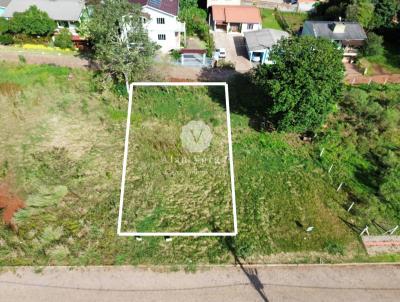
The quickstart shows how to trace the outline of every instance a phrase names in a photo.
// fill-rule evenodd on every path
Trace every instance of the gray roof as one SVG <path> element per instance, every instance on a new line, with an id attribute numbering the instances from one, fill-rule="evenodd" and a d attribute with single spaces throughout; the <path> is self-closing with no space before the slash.
<path id="1" fill-rule="evenodd" d="M 309 33 L 313 33 L 314 37 L 323 37 L 332 40 L 342 41 L 343 40 L 363 40 L 367 39 L 365 32 L 360 24 L 356 22 L 346 22 L 324 21 L 306 21 L 303 26 L 303 30 Z M 335 33 L 333 30 L 336 24 L 344 25 L 344 33 Z"/>
<path id="2" fill-rule="evenodd" d="M 257 51 L 264 50 L 271 47 L 277 43 L 281 38 L 290 36 L 287 32 L 273 29 L 263 29 L 261 30 L 245 32 L 244 34 L 247 46 L 249 51 Z"/>
<path id="3" fill-rule="evenodd" d="M 80 17 L 85 4 L 83 0 L 11 0 L 10 4 L 6 8 L 3 17 L 9 18 L 12 17 L 15 12 L 22 12 L 27 10 L 31 6 L 35 5 L 41 10 L 47 12 L 50 18 L 54 20 L 65 21 L 78 21 Z"/>
<path id="4" fill-rule="evenodd" d="M 0 7 L 7 7 L 8 5 L 11 1 L 12 0 L 0 0 Z"/>

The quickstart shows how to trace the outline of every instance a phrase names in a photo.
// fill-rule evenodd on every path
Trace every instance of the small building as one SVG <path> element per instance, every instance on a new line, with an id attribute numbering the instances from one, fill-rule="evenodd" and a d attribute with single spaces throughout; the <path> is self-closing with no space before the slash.
<path id="1" fill-rule="evenodd" d="M 179 4 L 179 0 L 128 0 L 132 3 L 139 3 L 142 7 L 142 14 L 144 25 L 148 32 L 149 38 L 160 46 L 160 51 L 166 53 L 173 49 L 181 49 L 181 40 L 185 41 L 186 28 L 185 23 L 178 20 Z"/>
<path id="2" fill-rule="evenodd" d="M 319 1 L 315 0 L 299 0 L 297 1 L 298 7 L 298 11 L 301 12 L 309 12 L 314 10 L 315 8 L 315 4 Z"/>
<path id="3" fill-rule="evenodd" d="M 329 21 L 306 21 L 303 26 L 302 35 L 307 35 L 312 36 L 318 38 L 325 38 L 335 42 L 339 44 L 344 50 L 344 56 L 350 56 L 348 57 L 356 56 L 359 48 L 364 45 L 367 38 L 365 31 L 359 23 L 355 22 Z"/>
<path id="4" fill-rule="evenodd" d="M 262 30 L 247 32 L 244 33 L 245 42 L 248 54 L 250 61 L 256 61 L 262 63 L 268 63 L 269 55 L 272 46 L 278 43 L 280 39 L 289 37 L 289 34 L 287 32 L 273 29 L 262 29 Z"/>
<path id="5" fill-rule="evenodd" d="M 249 31 L 258 30 L 262 28 L 262 21 L 260 12 L 259 8 L 252 6 L 239 6 L 233 5 L 229 6 L 223 5 L 213 5 L 211 8 L 211 12 L 209 15 L 209 23 L 211 27 L 214 31 L 237 32 L 243 33 Z"/>
<path id="6" fill-rule="evenodd" d="M 0 17 L 2 17 L 6 8 L 9 4 L 12 1 L 10 0 L 0 0 Z"/>
<path id="7" fill-rule="evenodd" d="M 23 12 L 27 10 L 32 6 L 36 6 L 40 10 L 46 12 L 50 18 L 57 22 L 59 28 L 69 28 L 72 33 L 76 33 L 76 28 L 79 24 L 80 18 L 85 7 L 85 2 L 82 0 L 11 0 L 3 13 L 3 17 L 8 18 L 13 17 L 13 14 L 17 12 Z"/>

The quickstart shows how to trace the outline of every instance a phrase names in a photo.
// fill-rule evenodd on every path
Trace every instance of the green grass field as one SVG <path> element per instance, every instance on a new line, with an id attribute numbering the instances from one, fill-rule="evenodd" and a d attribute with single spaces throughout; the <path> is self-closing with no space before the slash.
<path id="1" fill-rule="evenodd" d="M 226 115 L 223 108 L 208 96 L 206 87 L 143 87 L 135 89 L 133 103 L 133 116 L 129 143 L 130 147 L 125 190 L 122 231 L 137 232 L 233 232 L 233 214 L 228 155 L 228 137 Z M 181 137 L 183 127 L 193 121 L 202 122 L 211 129 L 212 137 L 210 146 L 202 152 L 193 153 L 183 147 Z M 224 92 L 224 86 L 217 88 Z"/>
<path id="2" fill-rule="evenodd" d="M 281 12 L 277 12 L 271 9 L 261 9 L 262 21 L 263 28 L 269 28 L 273 29 L 291 31 L 289 32 L 297 33 L 300 29 L 304 22 L 309 16 L 305 13 L 301 13 Z M 282 19 L 281 21 L 280 16 Z"/>
<path id="3" fill-rule="evenodd" d="M 396 261 L 396 256 L 367 258 L 357 235 L 344 220 L 361 227 L 375 217 L 380 223 L 384 217 L 390 225 L 397 220 L 392 212 L 376 203 L 377 186 L 365 183 L 358 173 L 369 171 L 371 179 L 378 180 L 370 167 L 377 167 L 370 160 L 359 124 L 354 124 L 358 136 L 349 144 L 347 115 L 335 117 L 332 122 L 346 116 L 329 135 L 324 135 L 314 143 L 304 142 L 295 134 L 256 131 L 254 113 L 250 108 L 257 104 L 257 93 L 243 80 L 231 84 L 230 89 L 239 235 L 235 239 L 219 238 L 174 238 L 172 242 L 165 242 L 163 238 L 147 238 L 140 242 L 130 238 L 118 237 L 116 233 L 127 105 L 126 96 L 118 96 L 109 89 L 99 93 L 90 73 L 52 66 L 14 65 L 0 62 L 0 140 L 0 180 L 9 182 L 28 206 L 14 217 L 19 227 L 18 235 L 6 226 L 0 226 L 0 265 L 98 265 L 147 264 L 179 266 L 192 270 L 199 264 L 233 263 L 235 255 L 246 258 L 247 262 L 278 263 L 377 261 Z M 133 129 L 141 129 L 135 138 L 140 140 L 140 149 L 133 136 L 130 151 L 138 150 L 139 158 L 145 160 L 138 166 L 142 179 L 136 179 L 132 173 L 128 184 L 131 194 L 143 196 L 143 185 L 148 183 L 145 177 L 151 176 L 170 177 L 157 172 L 152 151 L 163 149 L 168 153 L 180 152 L 179 144 L 168 136 L 176 130 L 178 124 L 194 117 L 200 117 L 211 124 L 218 134 L 223 131 L 222 123 L 224 94 L 212 89 L 191 90 L 170 88 L 144 91 L 137 95 L 136 104 L 143 110 L 132 117 Z M 199 220 L 197 226 L 223 228 L 224 208 L 220 207 L 210 215 L 209 204 L 194 193 L 192 197 L 200 203 L 195 208 L 172 187 L 159 193 L 179 225 L 190 228 L 193 220 Z M 150 202 L 134 209 L 151 214 L 146 218 L 133 221 L 145 229 L 163 227 L 163 218 L 154 207 L 158 201 L 152 190 Z M 378 90 L 366 91 L 367 95 L 382 98 L 382 106 L 390 103 L 391 123 L 396 123 L 394 112 L 398 109 L 394 102 L 399 90 L 382 91 Z M 346 212 L 352 194 L 358 190 L 369 198 L 351 213 Z M 341 173 L 351 185 L 336 193 Z M 343 164 L 330 175 L 327 171 L 331 159 Z M 217 178 L 196 175 L 194 179 L 200 180 L 203 187 Z M 183 193 L 191 177 L 182 178 L 187 171 L 183 169 L 178 179 L 182 182 Z M 320 159 L 318 155 L 322 147 L 326 148 L 326 157 Z M 398 142 L 392 138 L 390 146 L 395 152 Z M 388 142 L 388 133 L 384 133 L 382 143 Z M 224 154 L 223 148 L 218 147 L 215 154 Z M 130 157 L 130 163 L 138 163 L 138 158 Z M 308 226 L 314 226 L 313 232 L 305 232 Z M 219 196 L 215 191 L 210 195 Z"/>

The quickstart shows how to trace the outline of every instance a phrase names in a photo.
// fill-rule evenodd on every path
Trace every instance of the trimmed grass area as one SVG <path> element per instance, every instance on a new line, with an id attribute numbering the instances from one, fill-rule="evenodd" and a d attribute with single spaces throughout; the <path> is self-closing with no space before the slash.
<path id="1" fill-rule="evenodd" d="M 0 113 L 0 181 L 7 181 L 27 203 L 27 207 L 15 216 L 19 229 L 18 235 L 5 226 L 0 227 L 0 265 L 80 265 L 165 264 L 194 270 L 197 263 L 234 263 L 234 255 L 246 258 L 248 262 L 283 262 L 288 263 L 370 261 L 396 261 L 397 257 L 368 258 L 361 245 L 358 234 L 349 227 L 349 223 L 361 228 L 374 218 L 379 222 L 384 221 L 391 225 L 397 219 L 389 207 L 377 202 L 377 185 L 366 182 L 362 175 L 368 172 L 368 178 L 378 182 L 376 162 L 371 161 L 367 147 L 374 144 L 374 150 L 390 147 L 395 153 L 398 148 L 398 136 L 395 131 L 397 86 L 387 90 L 372 87 L 364 92 L 371 98 L 364 109 L 372 108 L 370 126 L 375 125 L 374 114 L 377 102 L 389 110 L 381 116 L 391 116 L 390 132 L 377 132 L 372 138 L 363 134 L 369 133 L 350 107 L 342 115 L 334 116 L 326 131 L 315 143 L 304 142 L 295 134 L 256 131 L 257 117 L 253 109 L 257 104 L 257 92 L 241 77 L 231 84 L 230 89 L 239 231 L 237 238 L 174 238 L 172 242 L 165 242 L 164 238 L 147 238 L 140 242 L 129 238 L 118 237 L 116 233 L 127 105 L 126 96 L 119 96 L 107 89 L 100 93 L 89 72 L 51 66 L 20 65 L 0 63 Z M 219 117 L 224 115 L 224 96 L 221 91 L 210 89 L 189 90 L 172 88 L 158 89 L 137 94 L 137 105 L 144 109 L 132 118 L 134 129 L 141 129 L 139 146 L 132 140 L 131 151 L 136 149 L 146 161 L 138 166 L 148 176 L 157 170 L 148 150 L 165 150 L 167 154 L 180 151 L 180 146 L 163 134 L 167 127 L 197 115 L 211 123 L 216 130 L 220 126 Z M 199 212 L 200 205 L 193 210 L 174 188 L 168 194 L 178 193 L 169 200 L 179 200 L 179 211 L 174 214 L 177 221 L 185 223 L 183 214 L 196 215 L 186 220 L 202 219 L 207 211 Z M 158 226 L 162 218 L 154 211 L 151 219 L 140 222 L 145 226 Z M 350 214 L 346 210 L 353 195 L 362 200 Z M 135 194 L 141 194 L 137 181 L 132 175 L 130 190 Z M 339 193 L 335 190 L 342 178 L 346 184 Z M 331 174 L 327 172 L 332 158 L 336 167 Z M 318 156 L 323 146 L 327 149 L 322 159 Z M 390 129 L 383 123 L 379 123 L 379 129 Z M 207 182 L 212 180 L 209 175 L 203 175 Z M 315 227 L 310 233 L 305 230 L 311 226 Z M 349 130 L 358 136 L 349 136 Z M 372 234 L 379 232 L 371 227 Z M 184 186 L 187 179 L 181 179 Z"/>
<path id="2" fill-rule="evenodd" d="M 273 29 L 282 30 L 281 26 L 280 26 L 275 17 L 275 11 L 271 9 L 261 9 L 262 23 L 263 28 L 269 28 Z"/>
<path id="3" fill-rule="evenodd" d="M 288 31 L 293 33 L 297 33 L 300 29 L 304 22 L 309 16 L 305 13 L 280 12 L 270 9 L 261 9 L 262 21 L 263 28 L 269 28 Z"/>

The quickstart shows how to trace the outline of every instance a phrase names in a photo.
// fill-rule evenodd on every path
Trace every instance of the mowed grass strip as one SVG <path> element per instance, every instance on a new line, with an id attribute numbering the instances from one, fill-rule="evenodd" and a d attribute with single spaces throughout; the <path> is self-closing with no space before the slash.
<path id="1" fill-rule="evenodd" d="M 225 110 L 210 98 L 206 87 L 143 87 L 135 90 L 134 94 L 131 132 L 123 213 L 123 231 L 138 232 L 233 232 L 232 198 L 228 157 L 228 136 Z M 191 153 L 182 146 L 181 137 L 182 127 L 192 121 L 202 121 L 210 128 L 213 136 L 209 147 L 201 153 Z M 222 93 L 225 87 L 220 87 Z"/>

